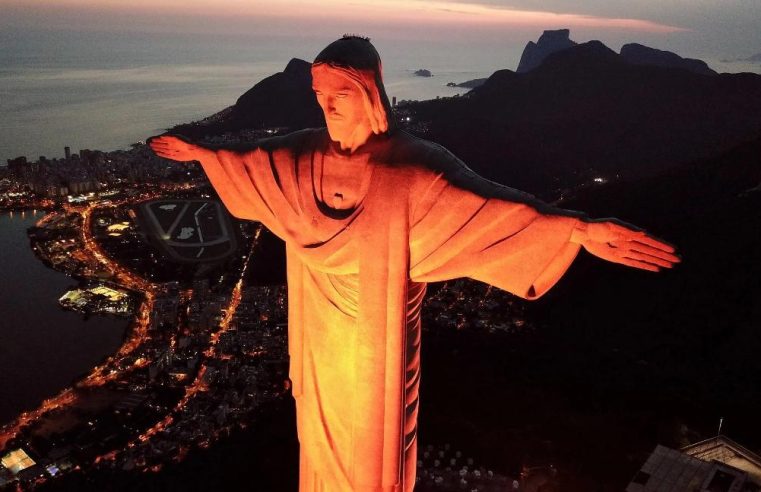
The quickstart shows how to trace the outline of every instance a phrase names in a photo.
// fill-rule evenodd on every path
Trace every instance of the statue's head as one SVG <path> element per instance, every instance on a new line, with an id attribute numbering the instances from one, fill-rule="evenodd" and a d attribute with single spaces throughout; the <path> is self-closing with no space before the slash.
<path id="1" fill-rule="evenodd" d="M 344 142 L 350 140 L 352 135 L 360 134 L 380 134 L 389 131 L 390 106 L 382 81 L 382 65 L 377 51 L 367 38 L 356 36 L 345 36 L 329 45 L 317 55 L 312 66 L 313 87 L 319 104 L 323 110 L 329 134 L 332 140 Z"/>

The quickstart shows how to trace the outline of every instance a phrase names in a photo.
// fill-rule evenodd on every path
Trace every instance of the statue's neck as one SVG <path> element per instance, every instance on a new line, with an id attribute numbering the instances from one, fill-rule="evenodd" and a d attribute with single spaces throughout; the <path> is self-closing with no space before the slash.
<path id="1" fill-rule="evenodd" d="M 371 149 L 367 146 L 363 147 L 359 152 L 353 153 L 340 149 L 338 142 L 332 142 L 330 148 L 314 161 L 312 178 L 314 191 L 318 200 L 334 210 L 353 210 L 363 198 L 367 192 L 372 172 L 370 161 L 372 152 L 364 152 Z"/>
<path id="2" fill-rule="evenodd" d="M 363 125 L 358 125 L 351 134 L 346 135 L 339 137 L 336 141 L 340 149 L 344 152 L 353 153 L 367 142 L 373 134 L 372 130 L 370 128 Z"/>

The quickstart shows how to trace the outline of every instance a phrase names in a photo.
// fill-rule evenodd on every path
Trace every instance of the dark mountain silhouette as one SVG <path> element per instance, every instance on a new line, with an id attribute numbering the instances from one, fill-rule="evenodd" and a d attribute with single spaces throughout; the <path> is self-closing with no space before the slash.
<path id="1" fill-rule="evenodd" d="M 268 126 L 297 127 L 305 127 L 319 125 L 323 122 L 323 116 L 311 89 L 311 64 L 303 60 L 294 58 L 288 64 L 283 72 L 271 76 L 263 80 L 241 96 L 235 104 L 231 119 L 234 124 L 244 128 L 252 128 Z"/>
<path id="2" fill-rule="evenodd" d="M 566 29 L 558 30 L 545 30 L 536 43 L 529 41 L 523 52 L 516 72 L 523 73 L 532 70 L 540 65 L 546 57 L 553 53 L 575 46 L 575 42 L 569 39 L 570 31 Z"/>
<path id="3" fill-rule="evenodd" d="M 244 129 L 252 129 L 280 127 L 297 129 L 324 125 L 323 115 L 311 89 L 311 63 L 293 57 L 289 62 L 283 72 L 279 72 L 264 79 L 240 96 L 235 104 L 218 117 L 207 119 L 210 121 L 179 125 L 172 130 L 192 138 L 199 138 L 205 135 L 216 134 Z"/>
<path id="4" fill-rule="evenodd" d="M 684 58 L 675 53 L 649 47 L 636 43 L 630 43 L 622 46 L 620 54 L 622 58 L 632 64 L 657 66 L 675 68 L 680 68 L 704 75 L 713 75 L 717 74 L 703 60 Z M 524 49 L 516 73 L 527 73 L 541 65 L 548 56 L 567 49 L 577 45 L 577 43 L 569 39 L 570 31 L 566 29 L 544 31 L 536 43 L 530 41 Z"/>
<path id="5" fill-rule="evenodd" d="M 704 75 L 716 75 L 717 73 L 708 66 L 703 60 L 684 58 L 676 54 L 668 51 L 659 50 L 635 43 L 629 43 L 621 47 L 620 55 L 630 63 L 641 65 L 649 65 L 665 67 L 680 68 Z"/>
<path id="6" fill-rule="evenodd" d="M 444 145 L 485 177 L 542 195 L 548 182 L 565 189 L 601 176 L 611 179 L 616 176 L 633 177 L 656 174 L 676 164 L 717 154 L 761 134 L 761 76 L 750 74 L 724 74 L 708 77 L 680 69 L 631 64 L 598 41 L 591 41 L 550 55 L 541 66 L 523 75 L 505 69 L 494 73 L 485 84 L 471 91 L 466 98 L 422 102 L 414 105 L 418 120 L 427 121 L 430 129 L 426 136 Z"/>
<path id="7" fill-rule="evenodd" d="M 527 73 L 498 70 L 465 97 L 408 103 L 404 108 L 415 113 L 415 121 L 424 122 L 428 131 L 421 136 L 441 143 L 483 176 L 550 199 L 597 176 L 609 179 L 654 175 L 674 165 L 721 153 L 761 133 L 761 76 L 750 74 L 726 74 L 706 76 L 678 68 L 633 64 L 598 41 L 590 41 L 550 54 L 541 65 Z M 311 90 L 309 63 L 293 59 L 283 72 L 263 80 L 243 95 L 232 108 L 203 124 L 183 125 L 174 130 L 193 138 L 246 128 L 282 127 L 287 130 L 325 125 Z"/>
<path id="8" fill-rule="evenodd" d="M 761 133 L 761 76 L 750 74 L 726 74 L 706 76 L 678 68 L 633 64 L 598 41 L 586 42 L 549 55 L 541 65 L 525 74 L 500 69 L 465 97 L 408 103 L 404 108 L 415 113 L 417 122 L 425 122 L 428 131 L 421 136 L 441 143 L 483 176 L 550 199 L 597 176 L 609 179 L 654 175 L 672 166 L 723 152 Z M 193 138 L 244 128 L 283 127 L 288 130 L 325 125 L 312 93 L 308 62 L 293 59 L 283 72 L 263 80 L 243 95 L 232 108 L 203 124 L 183 125 L 174 130 Z"/>

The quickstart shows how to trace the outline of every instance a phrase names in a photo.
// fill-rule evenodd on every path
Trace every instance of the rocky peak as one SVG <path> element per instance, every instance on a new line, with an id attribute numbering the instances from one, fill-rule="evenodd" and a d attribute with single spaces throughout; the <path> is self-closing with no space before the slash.
<path id="1" fill-rule="evenodd" d="M 535 68 L 541 64 L 548 55 L 575 46 L 577 43 L 569 39 L 570 33 L 569 29 L 561 29 L 557 30 L 545 30 L 536 43 L 530 41 L 524 49 L 516 73 L 522 73 L 527 72 Z"/>

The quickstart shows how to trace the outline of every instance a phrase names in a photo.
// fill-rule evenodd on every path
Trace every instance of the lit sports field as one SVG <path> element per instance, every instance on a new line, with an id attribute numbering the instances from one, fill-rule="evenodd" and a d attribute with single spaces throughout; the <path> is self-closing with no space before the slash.
<path id="1" fill-rule="evenodd" d="M 230 216 L 218 201 L 169 199 L 146 202 L 140 205 L 140 225 L 146 233 L 156 239 L 156 243 L 174 259 L 187 262 L 205 262 L 218 260 L 234 252 L 237 246 Z"/>

